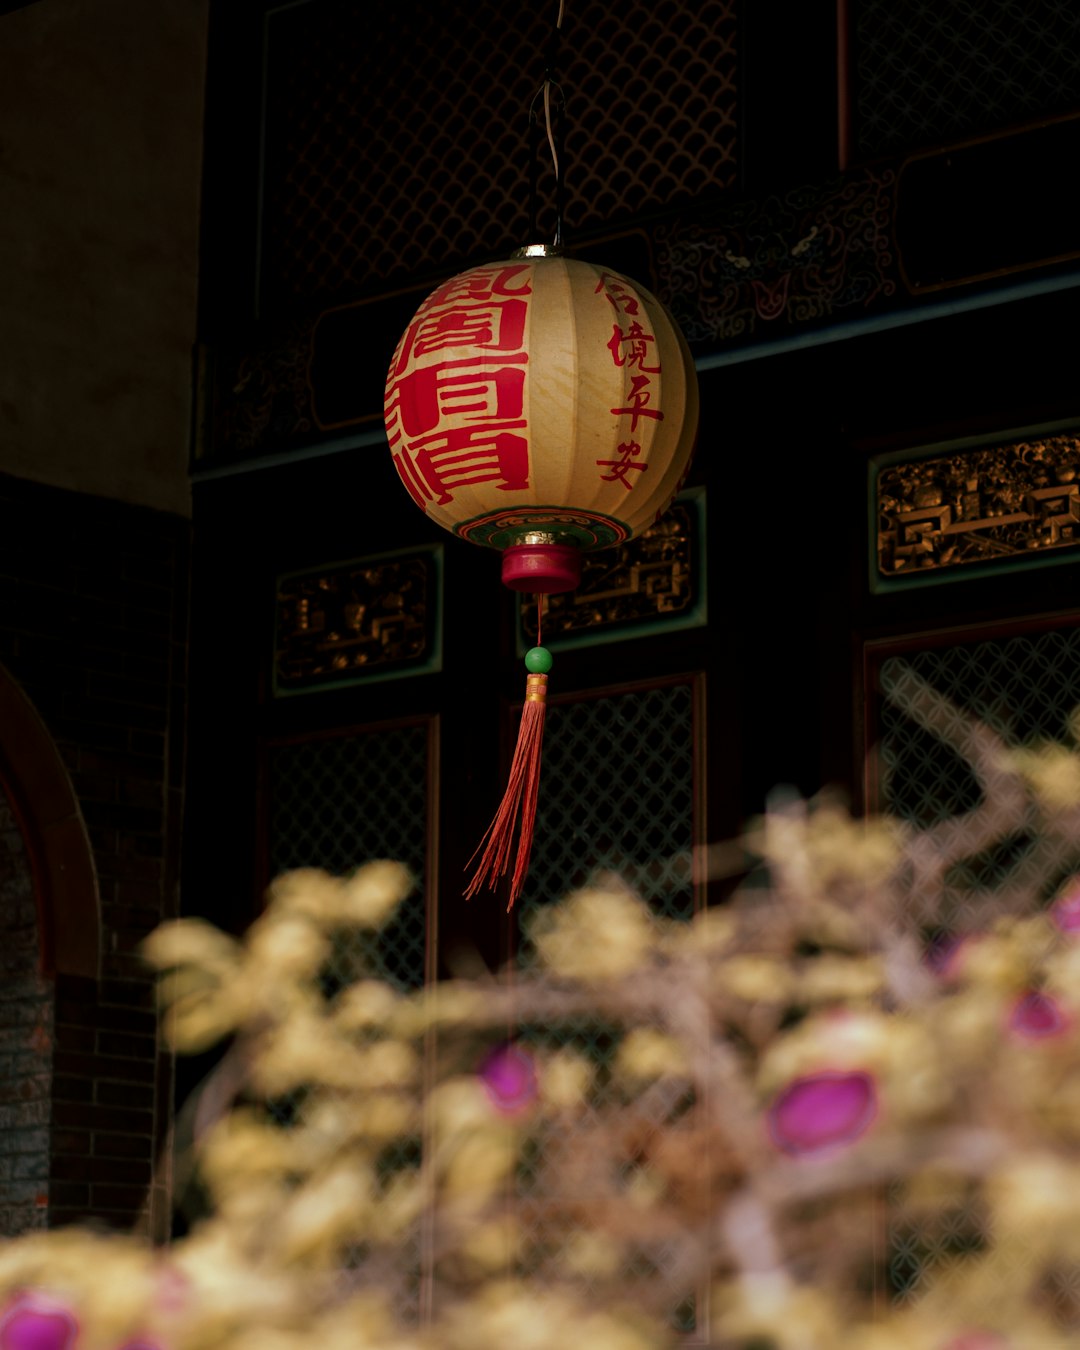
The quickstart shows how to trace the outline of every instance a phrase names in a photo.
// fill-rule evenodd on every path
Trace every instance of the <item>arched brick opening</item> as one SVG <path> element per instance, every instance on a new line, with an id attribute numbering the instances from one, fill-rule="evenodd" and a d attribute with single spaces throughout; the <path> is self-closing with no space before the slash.
<path id="1" fill-rule="evenodd" d="M 64 974 L 98 979 L 100 958 L 100 908 L 97 881 L 87 833 L 67 770 L 48 731 L 34 707 L 10 674 L 0 665 L 0 785 L 9 803 L 25 844 L 37 907 L 40 942 L 40 970 L 46 975 Z"/>
<path id="2" fill-rule="evenodd" d="M 53 995 L 48 1226 L 89 1221 L 124 1230 L 140 1219 L 152 1187 L 156 1235 L 168 1229 L 167 1167 L 154 1171 L 164 1146 L 172 1108 L 172 1060 L 158 1045 L 153 976 L 139 954 L 146 935 L 177 910 L 186 692 L 188 523 L 182 518 L 0 475 L 4 600 L 0 626 L 0 788 L 11 800 L 40 918 L 40 970 Z"/>
<path id="3" fill-rule="evenodd" d="M 0 667 L 0 1237 L 10 1237 L 49 1224 L 51 1189 L 56 1170 L 57 1139 L 53 1127 L 54 1063 L 58 980 L 72 976 L 97 982 L 100 953 L 98 888 L 86 830 L 66 768 L 36 709 L 7 671 Z"/>
<path id="4" fill-rule="evenodd" d="M 49 1193 L 54 1151 L 50 1132 L 55 1018 L 55 977 L 60 973 L 96 978 L 99 959 L 99 903 L 88 839 L 68 774 L 51 737 L 34 706 L 7 672 L 0 666 L 0 1236 L 11 1237 L 49 1223 Z"/>

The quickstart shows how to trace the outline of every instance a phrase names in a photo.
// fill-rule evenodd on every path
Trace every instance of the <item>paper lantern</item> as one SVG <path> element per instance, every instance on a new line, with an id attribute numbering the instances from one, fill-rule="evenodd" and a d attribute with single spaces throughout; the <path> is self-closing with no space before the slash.
<path id="1" fill-rule="evenodd" d="M 641 533 L 665 511 L 685 477 L 698 430 L 697 378 L 686 342 L 666 309 L 642 286 L 600 266 L 559 256 L 545 246 L 532 246 L 508 261 L 474 268 L 441 285 L 423 302 L 396 348 L 386 387 L 386 426 L 395 466 L 415 502 L 435 521 L 465 540 L 503 550 L 503 580 L 515 590 L 546 593 L 574 589 L 580 577 L 580 552 L 618 544 Z"/>
<path id="2" fill-rule="evenodd" d="M 502 580 L 514 590 L 549 594 L 577 587 L 582 552 L 618 544 L 641 533 L 659 518 L 683 483 L 696 439 L 698 416 L 697 378 L 687 344 L 667 310 L 645 288 L 615 272 L 536 244 L 503 262 L 473 268 L 445 282 L 424 301 L 396 347 L 386 384 L 385 415 L 390 450 L 403 483 L 425 514 L 464 540 L 502 550 Z M 527 653 L 528 680 L 521 726 L 507 790 L 485 839 L 478 871 L 465 893 L 470 897 L 483 882 L 494 885 L 507 870 L 517 822 L 518 849 L 508 903 L 513 906 L 527 872 L 536 806 L 550 653 L 540 646 Z"/>

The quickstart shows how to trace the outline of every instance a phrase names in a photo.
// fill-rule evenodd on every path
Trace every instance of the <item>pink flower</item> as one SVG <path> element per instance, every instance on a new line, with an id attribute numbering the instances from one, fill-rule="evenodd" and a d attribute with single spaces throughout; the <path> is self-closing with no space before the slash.
<path id="1" fill-rule="evenodd" d="M 529 1053 L 517 1045 L 507 1043 L 490 1052 L 481 1065 L 479 1075 L 494 1106 L 503 1114 L 512 1115 L 524 1110 L 537 1096 L 537 1077 L 534 1061 Z"/>
<path id="2" fill-rule="evenodd" d="M 768 1129 L 774 1144 L 785 1153 L 794 1156 L 817 1155 L 852 1144 L 865 1133 L 878 1114 L 877 1094 L 873 1078 L 865 1072 L 824 1071 L 797 1079 L 785 1087 L 772 1102 L 767 1113 Z"/>
<path id="3" fill-rule="evenodd" d="M 1066 1032 L 1070 1025 L 1070 1018 L 1054 998 L 1047 994 L 1032 990 L 1021 995 L 1012 1006 L 1008 1019 L 1008 1029 L 1015 1035 L 1025 1040 L 1036 1040 L 1054 1037 Z"/>
<path id="4" fill-rule="evenodd" d="M 17 1295 L 0 1313 L 0 1350 L 71 1350 L 79 1334 L 79 1324 L 71 1310 L 64 1304 L 50 1297 L 31 1291 Z"/>
<path id="5" fill-rule="evenodd" d="M 179 1315 L 186 1311 L 193 1297 L 192 1283 L 190 1277 L 178 1268 L 166 1262 L 158 1266 L 155 1276 L 155 1306 L 167 1315 Z"/>
<path id="6" fill-rule="evenodd" d="M 1074 878 L 1053 903 L 1050 909 L 1051 919 L 1060 931 L 1068 935 L 1080 934 L 1080 878 Z"/>

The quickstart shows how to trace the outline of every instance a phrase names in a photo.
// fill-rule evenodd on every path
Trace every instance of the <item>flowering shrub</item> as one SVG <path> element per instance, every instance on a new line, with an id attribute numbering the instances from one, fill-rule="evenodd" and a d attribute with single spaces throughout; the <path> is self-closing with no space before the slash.
<path id="1" fill-rule="evenodd" d="M 406 1350 L 565 1350 L 645 1350 L 677 1343 L 692 1318 L 697 1339 L 731 1350 L 1064 1350 L 1080 1336 L 1080 963 L 1080 774 L 1071 749 L 1005 751 L 968 726 L 966 747 L 984 780 L 985 800 L 962 830 L 917 832 L 887 820 L 857 822 L 833 803 L 778 802 L 743 842 L 755 872 L 733 901 L 686 924 L 660 920 L 610 878 L 538 911 L 529 934 L 536 965 L 507 977 L 450 981 L 408 996 L 371 977 L 334 989 L 322 978 L 335 943 L 350 931 L 377 932 L 407 892 L 410 880 L 394 863 L 372 863 L 345 880 L 306 870 L 277 879 L 261 917 L 240 942 L 195 919 L 166 925 L 148 940 L 145 956 L 158 969 L 165 1031 L 177 1051 L 199 1051 L 227 1037 L 230 1047 L 202 1099 L 190 1162 L 209 1200 L 207 1217 L 166 1251 L 78 1230 L 36 1234 L 0 1247 L 0 1350 Z M 1039 867 L 1006 892 L 960 895 L 949 870 L 961 855 L 1016 830 L 1019 821 L 1043 842 Z M 913 687 L 910 705 L 934 726 L 934 696 Z M 605 1031 L 586 1054 L 574 1034 L 584 1019 Z"/>

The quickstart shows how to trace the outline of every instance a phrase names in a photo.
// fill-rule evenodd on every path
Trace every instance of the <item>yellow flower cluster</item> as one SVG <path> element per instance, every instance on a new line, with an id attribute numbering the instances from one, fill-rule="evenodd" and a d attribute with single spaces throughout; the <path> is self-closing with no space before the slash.
<path id="1" fill-rule="evenodd" d="M 1068 1283 L 1080 1266 L 1080 888 L 1055 874 L 972 922 L 980 897 L 961 893 L 946 864 L 928 866 L 927 839 L 887 821 L 855 822 L 836 805 L 781 802 L 744 841 L 760 861 L 754 885 L 685 923 L 659 917 L 619 881 L 607 877 L 529 916 L 531 962 L 508 977 L 483 975 L 408 994 L 377 978 L 367 956 L 412 883 L 402 867 L 377 862 L 344 879 L 305 869 L 275 881 L 263 914 L 240 941 L 194 919 L 163 926 L 145 946 L 159 979 L 163 1031 L 179 1052 L 229 1045 L 197 1117 L 186 1200 L 198 1209 L 190 1235 L 163 1252 L 88 1232 L 41 1233 L 0 1247 L 0 1344 L 30 1344 L 38 1322 L 78 1328 L 74 1350 L 391 1350 L 656 1350 L 677 1344 L 690 1323 L 721 1350 L 1061 1350 L 1080 1339 L 1080 1305 Z M 1038 802 L 1072 809 L 1068 773 L 1045 757 L 1013 760 Z M 357 978 L 342 988 L 326 972 L 346 939 Z"/>

